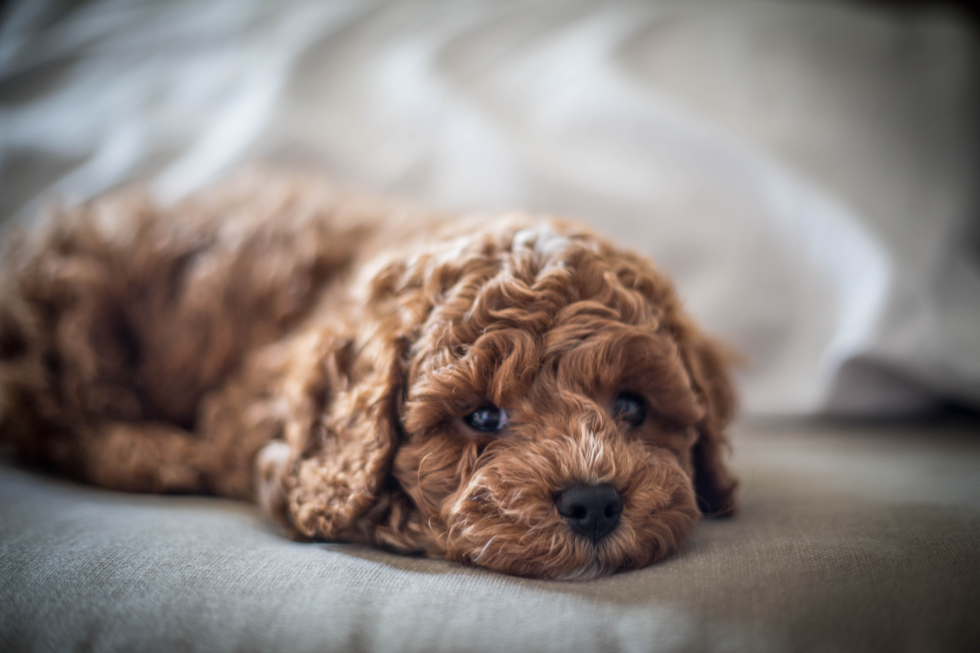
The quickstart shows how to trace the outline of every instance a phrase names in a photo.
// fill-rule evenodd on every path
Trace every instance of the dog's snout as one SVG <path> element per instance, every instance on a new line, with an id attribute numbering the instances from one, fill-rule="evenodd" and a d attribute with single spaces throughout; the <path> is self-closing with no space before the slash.
<path id="1" fill-rule="evenodd" d="M 573 530 L 597 543 L 616 528 L 623 510 L 622 500 L 616 489 L 610 485 L 589 486 L 580 484 L 566 489 L 556 497 L 556 505 L 559 512 Z"/>

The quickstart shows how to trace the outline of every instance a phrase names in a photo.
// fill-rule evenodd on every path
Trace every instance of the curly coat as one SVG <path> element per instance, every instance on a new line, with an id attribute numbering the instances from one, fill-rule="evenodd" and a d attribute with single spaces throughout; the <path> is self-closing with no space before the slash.
<path id="1" fill-rule="evenodd" d="M 10 239 L 0 282 L 0 436 L 26 460 L 102 486 L 125 491 L 203 493 L 257 500 L 298 538 L 363 542 L 404 552 L 422 552 L 521 576 L 556 578 L 589 577 L 647 565 L 677 548 L 701 513 L 731 513 L 736 483 L 724 465 L 725 429 L 735 406 L 722 352 L 683 313 L 671 284 L 642 257 L 615 247 L 583 227 L 559 220 L 519 214 L 453 219 L 411 211 L 338 191 L 305 179 L 251 175 L 164 208 L 139 191 L 118 192 L 55 215 L 38 235 Z M 611 485 L 622 498 L 622 516 L 613 532 L 595 543 L 571 530 L 556 506 L 556 496 L 572 484 Z M 474 431 L 461 417 L 488 403 L 507 411 L 508 426 L 496 434 Z M 618 419 L 611 406 L 624 389 L 642 398 L 647 416 L 636 426 Z"/>

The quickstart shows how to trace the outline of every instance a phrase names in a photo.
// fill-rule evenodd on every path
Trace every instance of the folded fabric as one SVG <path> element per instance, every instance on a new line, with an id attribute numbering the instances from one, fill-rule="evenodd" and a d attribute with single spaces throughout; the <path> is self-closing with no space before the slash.
<path id="1" fill-rule="evenodd" d="M 0 30 L 0 217 L 29 221 L 53 195 L 75 202 L 134 179 L 152 179 L 161 197 L 176 197 L 239 166 L 257 163 L 312 168 L 354 185 L 439 206 L 490 210 L 516 207 L 577 217 L 653 257 L 676 281 L 694 316 L 747 357 L 741 380 L 746 410 L 773 413 L 907 413 L 951 402 L 980 407 L 980 203 L 975 188 L 980 168 L 980 49 L 975 34 L 953 14 L 936 9 L 900 13 L 877 5 L 804 2 L 511 3 L 218 1 L 60 3 L 34 0 L 13 5 Z"/>

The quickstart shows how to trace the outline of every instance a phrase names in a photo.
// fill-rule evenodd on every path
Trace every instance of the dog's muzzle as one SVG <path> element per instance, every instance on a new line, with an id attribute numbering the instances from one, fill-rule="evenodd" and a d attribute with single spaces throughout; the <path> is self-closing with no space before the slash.
<path id="1" fill-rule="evenodd" d="M 568 488 L 557 495 L 555 501 L 559 513 L 567 522 L 573 531 L 588 538 L 595 544 L 615 530 L 619 523 L 623 508 L 623 501 L 614 486 L 608 484 L 593 486 L 579 484 Z"/>

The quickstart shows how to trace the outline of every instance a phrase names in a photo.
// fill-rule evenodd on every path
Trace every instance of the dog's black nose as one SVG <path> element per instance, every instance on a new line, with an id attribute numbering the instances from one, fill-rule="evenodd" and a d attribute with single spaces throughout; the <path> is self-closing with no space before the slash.
<path id="1" fill-rule="evenodd" d="M 574 531 L 590 539 L 596 543 L 615 529 L 619 522 L 623 509 L 623 505 L 620 495 L 612 485 L 589 486 L 585 485 L 575 485 L 561 492 L 556 498 L 557 509 Z"/>

